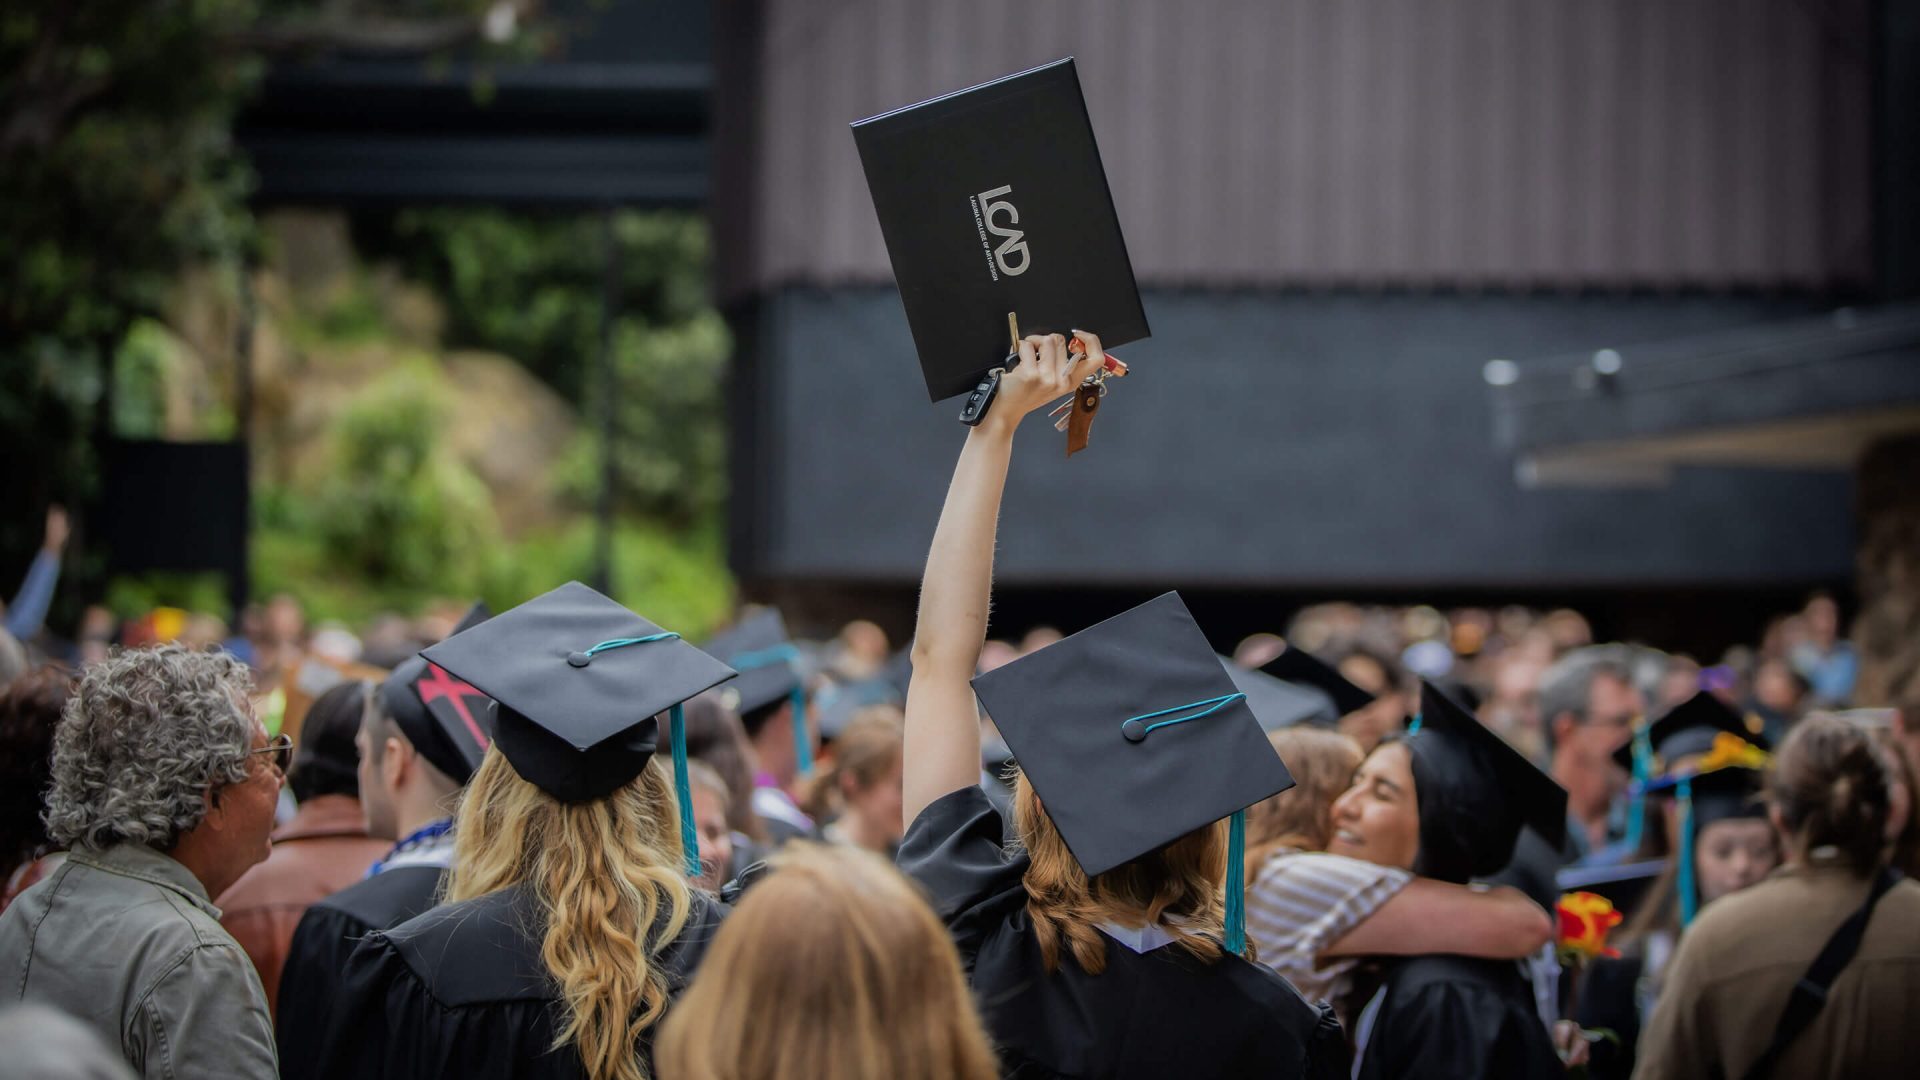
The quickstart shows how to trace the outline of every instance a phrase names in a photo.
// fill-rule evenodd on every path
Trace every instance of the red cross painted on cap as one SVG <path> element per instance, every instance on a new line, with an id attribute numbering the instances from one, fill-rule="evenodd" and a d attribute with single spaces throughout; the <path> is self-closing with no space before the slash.
<path id="1" fill-rule="evenodd" d="M 438 665 L 428 662 L 429 675 L 416 681 L 414 686 L 423 704 L 430 705 L 436 699 L 446 699 L 473 737 L 478 746 L 483 750 L 489 745 L 489 739 L 469 711 L 466 700 L 468 696 L 485 697 L 480 691 L 465 682 L 455 679 Z"/>

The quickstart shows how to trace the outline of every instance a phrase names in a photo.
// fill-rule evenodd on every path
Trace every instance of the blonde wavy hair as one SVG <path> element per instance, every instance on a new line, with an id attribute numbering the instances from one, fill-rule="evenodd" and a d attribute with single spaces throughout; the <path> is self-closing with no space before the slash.
<path id="1" fill-rule="evenodd" d="M 1070 950 L 1079 967 L 1089 974 L 1100 974 L 1106 966 L 1106 940 L 1098 926 L 1108 921 L 1137 927 L 1158 922 L 1173 936 L 1172 946 L 1208 963 L 1221 957 L 1224 932 L 1224 895 L 1228 850 L 1228 824 L 1225 820 L 1203 827 L 1119 867 L 1089 879 L 1069 849 L 1023 773 L 1016 773 L 1014 818 L 1017 835 L 1030 860 L 1023 882 L 1028 896 L 1027 908 L 1048 973 L 1057 971 L 1063 949 Z M 1246 958 L 1253 959 L 1252 942 L 1248 942 Z"/>
<path id="2" fill-rule="evenodd" d="M 718 931 L 691 987 L 681 996 L 661 1030 L 655 1054 L 661 1074 L 680 1080 L 771 1080 L 780 1076 L 831 1077 L 837 1080 L 995 1080 L 998 1065 L 969 993 L 956 949 L 942 923 L 912 884 L 882 858 L 858 849 L 795 842 L 770 861 L 773 871 L 750 889 Z"/>
<path id="3" fill-rule="evenodd" d="M 490 750 L 469 784 L 458 815 L 454 867 L 445 899 L 454 903 L 520 884 L 531 889 L 544 916 L 543 961 L 561 989 L 564 1020 L 554 1046 L 575 1045 L 591 1080 L 646 1080 L 648 1073 L 635 1041 L 666 1012 L 669 997 L 666 973 L 653 961 L 678 938 L 688 919 L 693 898 L 684 875 L 678 808 L 668 770 L 656 756 L 635 780 L 606 797 L 584 803 L 562 803 L 522 778 L 500 752 Z"/>

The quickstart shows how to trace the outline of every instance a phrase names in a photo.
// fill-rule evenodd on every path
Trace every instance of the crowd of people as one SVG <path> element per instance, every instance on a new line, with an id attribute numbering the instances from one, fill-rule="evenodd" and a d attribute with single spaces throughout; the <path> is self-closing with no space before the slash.
<path id="1" fill-rule="evenodd" d="M 1017 641 L 988 638 L 1000 500 L 1021 418 L 1079 386 L 1100 344 L 1028 337 L 989 417 L 966 436 L 929 553 L 911 646 L 897 651 L 871 622 L 810 644 L 766 608 L 697 643 L 575 582 L 498 613 L 456 605 L 363 628 L 307 625 L 295 598 L 275 597 L 230 628 L 208 616 L 161 609 L 121 623 L 93 608 L 64 639 L 45 627 L 67 529 L 58 510 L 0 632 L 1 1035 L 10 1063 L 35 1076 L 726 1078 L 1408 1076 L 1894 1076 L 1919 1055 L 1920 883 L 1920 672 L 1885 708 L 1851 708 L 1855 663 L 1831 597 L 1774 621 L 1756 646 L 1702 659 L 1594 638 L 1569 610 L 1312 607 L 1221 657 L 1174 593 L 1067 636 L 1042 626 Z M 1624 916 L 1608 954 L 1575 964 L 1564 948 L 1565 892 L 1595 893 Z"/>

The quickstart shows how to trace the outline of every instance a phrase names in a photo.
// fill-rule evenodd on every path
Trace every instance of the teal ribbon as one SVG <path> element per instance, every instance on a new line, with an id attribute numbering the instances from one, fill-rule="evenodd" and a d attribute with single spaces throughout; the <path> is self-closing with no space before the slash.
<path id="1" fill-rule="evenodd" d="M 1243 956 L 1247 953 L 1244 907 L 1245 877 L 1244 861 L 1246 813 L 1243 808 L 1230 816 L 1228 861 L 1226 874 L 1224 944 L 1227 951 Z"/>
<path id="2" fill-rule="evenodd" d="M 1645 786 L 1650 776 L 1653 756 L 1647 725 L 1643 724 L 1634 731 L 1632 745 L 1632 781 L 1624 845 L 1628 853 L 1637 852 L 1640 846 L 1644 829 L 1645 807 Z"/>
<path id="3" fill-rule="evenodd" d="M 1698 902 L 1695 868 L 1693 813 L 1691 790 L 1691 775 L 1680 778 L 1676 786 L 1679 815 L 1680 849 L 1678 857 L 1677 888 L 1679 895 L 1680 922 L 1683 929 L 1690 924 L 1697 912 Z"/>
<path id="4" fill-rule="evenodd" d="M 1146 735 L 1161 728 L 1202 718 L 1212 714 L 1232 703 L 1245 698 L 1244 693 L 1234 693 L 1128 718 L 1127 722 L 1147 720 L 1182 712 L 1191 709 L 1203 709 L 1190 715 L 1158 722 L 1145 727 Z"/>
<path id="5" fill-rule="evenodd" d="M 796 684 L 789 694 L 792 733 L 794 738 L 797 770 L 801 776 L 810 776 L 813 770 L 811 743 L 806 723 L 807 696 L 803 681 L 798 681 L 796 672 Z M 742 672 L 785 663 L 789 664 L 798 659 L 798 650 L 790 642 L 737 655 L 729 659 L 728 665 Z"/>
<path id="6" fill-rule="evenodd" d="M 1229 843 L 1225 887 L 1223 943 L 1228 952 L 1244 956 L 1246 952 L 1246 936 L 1244 906 L 1245 876 L 1245 812 L 1244 808 L 1233 813 L 1229 820 Z M 1234 693 L 1130 717 L 1123 724 L 1172 717 L 1145 726 L 1140 735 L 1141 740 L 1156 730 L 1209 716 L 1246 696 L 1242 693 Z"/>
<path id="7" fill-rule="evenodd" d="M 683 708 L 683 704 L 674 704 L 670 710 L 670 731 L 671 753 L 674 766 L 676 796 L 680 811 L 681 837 L 685 856 L 687 877 L 698 878 L 702 871 L 697 830 L 692 803 Z"/>
<path id="8" fill-rule="evenodd" d="M 686 873 L 689 878 L 698 877 L 702 871 L 698 847 L 698 831 L 694 820 L 686 745 L 683 704 L 677 703 L 669 709 L 671 754 L 674 768 L 674 782 L 679 814 Z M 590 657 L 614 649 L 681 638 L 676 632 L 663 632 L 647 636 L 611 639 L 599 643 L 584 651 Z"/>

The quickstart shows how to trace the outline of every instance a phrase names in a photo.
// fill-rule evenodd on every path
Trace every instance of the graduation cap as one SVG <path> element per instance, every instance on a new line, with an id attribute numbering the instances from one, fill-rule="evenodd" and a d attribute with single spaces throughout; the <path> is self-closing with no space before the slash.
<path id="1" fill-rule="evenodd" d="M 1647 756 L 1647 775 L 1635 777 L 1644 780 L 1659 770 L 1671 770 L 1678 759 L 1706 752 L 1711 748 L 1718 733 L 1724 732 L 1742 739 L 1763 750 L 1771 749 L 1763 730 L 1757 728 L 1713 694 L 1703 690 L 1669 711 L 1659 719 L 1636 730 L 1634 739 L 1613 753 L 1614 762 L 1634 772 L 1636 752 Z"/>
<path id="2" fill-rule="evenodd" d="M 801 653 L 790 639 L 779 611 L 769 608 L 756 613 L 708 642 L 705 650 L 739 672 L 739 676 L 722 694 L 723 703 L 743 716 L 783 700 L 792 701 L 791 722 L 798 771 L 802 776 L 812 773 L 811 739 L 806 725 L 807 700 L 804 680 L 800 668 Z"/>
<path id="3" fill-rule="evenodd" d="M 1565 844 L 1567 792 L 1517 750 L 1425 680 L 1421 683 L 1421 709 L 1404 740 L 1410 751 L 1420 821 L 1418 874 L 1460 883 L 1497 872 L 1509 863 L 1522 826 L 1533 829 L 1555 849 Z"/>
<path id="4" fill-rule="evenodd" d="M 382 683 L 379 692 L 380 703 L 416 750 L 439 771 L 464 787 L 478 767 L 491 740 L 490 723 L 491 701 L 481 692 L 417 655 L 400 663 Z M 489 616 L 485 603 L 475 603 L 456 628 L 455 634 L 485 622 Z"/>
<path id="5" fill-rule="evenodd" d="M 474 686 L 496 702 L 493 736 L 498 749 L 521 776 L 563 803 L 581 803 L 603 798 L 637 778 L 659 747 L 658 714 L 668 711 L 683 843 L 691 874 L 698 874 L 697 842 L 687 778 L 682 702 L 734 676 L 733 669 L 585 585 L 570 582 L 421 652 L 424 658 Z"/>
<path id="6" fill-rule="evenodd" d="M 1017 313 L 1021 333 L 1066 333 L 1077 326 L 1096 332 L 1108 347 L 1147 337 L 1149 330 L 1074 65 L 1069 58 L 854 123 L 852 128 L 930 396 L 938 400 L 969 391 L 1009 353 L 1007 313 Z"/>
<path id="7" fill-rule="evenodd" d="M 1220 662 L 1260 721 L 1263 730 L 1270 732 L 1303 724 L 1319 727 L 1331 727 L 1339 718 L 1329 697 L 1321 691 L 1286 682 L 1259 671 L 1242 668 L 1223 655 Z"/>
<path id="8" fill-rule="evenodd" d="M 1633 915 L 1653 884 L 1665 870 L 1668 861 L 1664 858 L 1598 867 L 1574 866 L 1562 868 L 1555 874 L 1558 892 L 1589 891 L 1605 897 L 1624 915 Z"/>
<path id="9" fill-rule="evenodd" d="M 1107 872 L 1224 818 L 1231 818 L 1227 896 L 1227 949 L 1243 952 L 1244 926 L 1241 898 L 1245 808 L 1293 786 L 1294 780 L 1262 731 L 1256 705 L 1236 686 L 1177 593 L 1170 592 L 971 680 L 976 694 L 995 722 L 1068 847 L 1089 878 Z"/>
<path id="10" fill-rule="evenodd" d="M 1332 701 L 1340 717 L 1358 711 L 1373 703 L 1375 697 L 1348 680 L 1336 669 L 1297 647 L 1290 647 L 1259 670 L 1283 681 L 1312 687 L 1326 694 Z"/>

